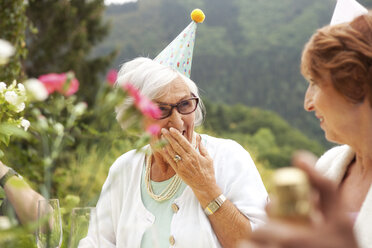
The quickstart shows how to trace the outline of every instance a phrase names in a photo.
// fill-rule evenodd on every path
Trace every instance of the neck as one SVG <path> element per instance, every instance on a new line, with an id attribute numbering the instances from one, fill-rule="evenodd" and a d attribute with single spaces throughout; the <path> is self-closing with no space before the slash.
<path id="1" fill-rule="evenodd" d="M 356 153 L 356 164 L 355 164 L 358 169 L 359 171 L 360 169 L 360 174 L 364 176 L 368 176 L 372 178 L 372 158 L 371 154 L 362 153 Z"/>
<path id="2" fill-rule="evenodd" d="M 357 127 L 354 131 L 354 134 L 350 138 L 350 143 L 346 142 L 353 148 L 356 154 L 356 165 L 362 169 L 363 171 L 367 171 L 372 170 L 372 155 L 371 151 L 372 147 L 372 111 L 368 100 L 368 106 L 365 102 L 363 106 L 365 110 L 366 109 L 356 123 L 357 123 Z"/>
<path id="3" fill-rule="evenodd" d="M 355 170 L 358 170 L 358 175 L 359 173 L 362 177 L 367 176 L 372 178 L 372 155 L 371 151 L 372 147 L 372 138 L 370 138 L 366 135 L 357 142 L 354 142 L 354 147 L 351 143 L 350 145 L 355 152 Z M 361 137 L 363 136 L 358 136 Z"/>
<path id="4" fill-rule="evenodd" d="M 172 177 L 176 174 L 173 168 L 167 163 L 166 162 L 160 154 L 156 153 L 155 152 L 152 156 L 151 172 L 150 176 L 151 180 L 158 182 L 167 180 L 168 179 Z"/>

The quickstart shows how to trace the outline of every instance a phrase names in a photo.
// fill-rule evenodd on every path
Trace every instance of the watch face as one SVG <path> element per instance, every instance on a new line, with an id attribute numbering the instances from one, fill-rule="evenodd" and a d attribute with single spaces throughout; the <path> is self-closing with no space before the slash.
<path id="1" fill-rule="evenodd" d="M 224 202 L 226 199 L 224 195 L 221 195 L 208 204 L 204 211 L 207 215 L 210 215 L 217 211 Z"/>

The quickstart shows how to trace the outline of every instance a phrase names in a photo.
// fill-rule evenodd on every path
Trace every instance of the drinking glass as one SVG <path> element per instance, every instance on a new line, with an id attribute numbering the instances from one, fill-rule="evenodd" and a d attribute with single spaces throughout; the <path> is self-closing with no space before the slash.
<path id="1" fill-rule="evenodd" d="M 38 248 L 60 248 L 62 243 L 62 224 L 59 203 L 59 199 L 51 199 L 47 200 L 38 200 L 38 227 L 36 233 L 36 242 Z"/>
<path id="2" fill-rule="evenodd" d="M 92 207 L 83 207 L 79 208 L 73 208 L 71 215 L 71 223 L 69 244 L 69 248 L 77 248 L 79 244 L 80 240 L 87 236 L 89 225 L 96 224 L 96 208 Z M 96 227 L 92 229 L 97 231 L 97 225 Z"/>

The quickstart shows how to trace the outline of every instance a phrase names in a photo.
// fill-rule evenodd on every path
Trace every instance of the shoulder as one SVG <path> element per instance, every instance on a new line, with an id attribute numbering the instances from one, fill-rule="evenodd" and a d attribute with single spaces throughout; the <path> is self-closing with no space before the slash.
<path id="1" fill-rule="evenodd" d="M 246 170 L 250 168 L 254 168 L 255 170 L 255 165 L 248 151 L 236 141 L 229 139 L 218 138 L 203 134 L 201 137 L 202 143 L 207 149 L 209 154 L 212 158 L 216 167 L 225 167 L 230 169 L 234 168 L 238 170 L 236 171 L 242 170 Z"/>
<path id="2" fill-rule="evenodd" d="M 204 134 L 201 134 L 201 141 L 204 146 L 209 150 L 218 150 L 218 151 L 222 150 L 227 151 L 244 152 L 248 153 L 239 143 L 235 141 L 230 139 L 218 138 Z"/>
<path id="3" fill-rule="evenodd" d="M 112 174 L 123 173 L 121 172 L 128 171 L 126 172 L 137 169 L 139 164 L 143 161 L 145 154 L 145 153 L 147 146 L 140 150 L 141 151 L 133 150 L 129 151 L 123 154 L 115 160 L 115 161 L 110 168 L 109 172 L 109 176 Z"/>
<path id="4" fill-rule="evenodd" d="M 324 153 L 319 159 L 317 162 L 315 167 L 320 170 L 324 170 L 330 167 L 335 164 L 343 163 L 347 163 L 351 161 L 352 160 L 355 154 L 353 150 L 347 145 L 340 145 L 342 146 L 337 146 L 332 148 Z"/>
<path id="5" fill-rule="evenodd" d="M 320 168 L 324 167 L 336 161 L 342 162 L 351 158 L 354 157 L 354 152 L 349 145 L 341 145 L 341 146 L 337 146 L 332 148 L 327 151 L 320 157 L 315 166 L 315 167 Z"/>

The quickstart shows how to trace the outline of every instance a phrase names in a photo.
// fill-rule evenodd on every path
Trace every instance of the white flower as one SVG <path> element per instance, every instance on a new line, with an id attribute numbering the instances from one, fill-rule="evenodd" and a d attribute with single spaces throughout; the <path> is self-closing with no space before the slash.
<path id="1" fill-rule="evenodd" d="M 42 82 L 36 79 L 28 79 L 28 80 L 24 82 L 24 84 L 28 93 L 32 99 L 34 99 L 38 101 L 42 101 L 46 100 L 48 96 L 48 92 Z"/>
<path id="2" fill-rule="evenodd" d="M 76 106 L 75 105 L 72 112 L 77 116 L 80 116 L 81 115 L 86 111 L 87 107 L 87 103 L 83 102 L 79 102 Z"/>
<path id="3" fill-rule="evenodd" d="M 24 129 L 26 132 L 30 126 L 30 122 L 28 120 L 24 119 L 21 120 L 21 125 Z"/>
<path id="4" fill-rule="evenodd" d="M 6 64 L 8 62 L 9 58 L 10 57 L 14 54 L 15 50 L 13 46 L 8 41 L 1 39 L 0 40 L 0 65 Z"/>
<path id="5" fill-rule="evenodd" d="M 16 92 L 12 91 L 9 91 L 5 92 L 4 96 L 6 101 L 11 104 L 13 105 L 17 105 L 18 103 L 18 94 L 17 96 Z"/>
<path id="6" fill-rule="evenodd" d="M 25 95 L 25 91 L 26 93 L 24 85 L 20 83 L 18 83 L 17 86 L 21 94 L 21 95 Z"/>
<path id="7" fill-rule="evenodd" d="M 4 92 L 6 90 L 7 86 L 4 82 L 0 82 L 0 93 Z"/>
<path id="8" fill-rule="evenodd" d="M 44 117 L 46 116 L 40 115 L 38 117 L 38 124 L 41 128 L 45 130 L 48 129 L 48 122 L 46 118 Z"/>
<path id="9" fill-rule="evenodd" d="M 12 105 L 15 106 L 16 112 L 18 113 L 24 110 L 25 106 L 25 103 L 20 100 L 23 98 L 21 98 L 17 95 L 15 91 L 6 91 L 4 95 L 6 101 Z"/>
<path id="10" fill-rule="evenodd" d="M 18 113 L 24 110 L 25 108 L 25 103 L 23 102 L 18 103 L 16 106 L 15 104 L 16 110 L 17 114 Z"/>
<path id="11" fill-rule="evenodd" d="M 54 126 L 54 128 L 58 135 L 63 135 L 64 130 L 64 126 L 60 123 L 56 123 Z"/>

